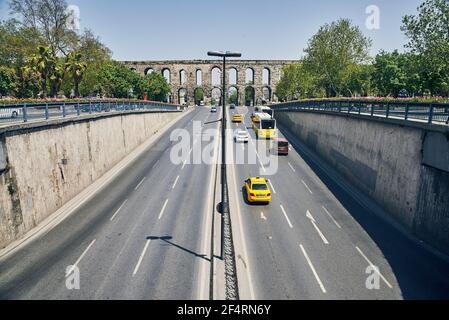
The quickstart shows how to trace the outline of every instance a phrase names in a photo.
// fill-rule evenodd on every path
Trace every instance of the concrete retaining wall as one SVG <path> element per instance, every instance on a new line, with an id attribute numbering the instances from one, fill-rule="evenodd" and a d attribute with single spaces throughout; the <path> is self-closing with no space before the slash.
<path id="1" fill-rule="evenodd" d="M 277 111 L 276 117 L 280 125 L 288 129 L 310 148 L 335 168 L 354 184 L 378 203 L 398 221 L 418 237 L 444 252 L 449 254 L 449 128 L 431 126 L 403 121 L 380 119 L 374 120 L 363 116 L 351 115 L 346 116 L 326 113 L 293 111 Z"/>
<path id="2" fill-rule="evenodd" d="M 169 122 L 183 113 L 177 112 L 141 112 L 67 121 L 61 121 L 50 125 L 26 126 L 19 128 L 5 130 L 0 136 L 0 248 L 4 247 L 25 234 L 104 174 L 134 149 L 144 142 Z"/>

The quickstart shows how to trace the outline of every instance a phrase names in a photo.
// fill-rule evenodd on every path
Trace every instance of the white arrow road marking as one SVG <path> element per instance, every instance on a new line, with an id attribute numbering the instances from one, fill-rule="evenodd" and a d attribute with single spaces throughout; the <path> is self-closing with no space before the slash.
<path id="1" fill-rule="evenodd" d="M 309 218 L 311 222 L 325 244 L 328 245 L 329 243 L 328 241 L 316 224 L 316 221 L 308 209 L 306 217 L 307 216 L 308 220 Z"/>
<path id="2" fill-rule="evenodd" d="M 267 221 L 267 219 L 263 212 L 261 212 L 261 219 Z"/>

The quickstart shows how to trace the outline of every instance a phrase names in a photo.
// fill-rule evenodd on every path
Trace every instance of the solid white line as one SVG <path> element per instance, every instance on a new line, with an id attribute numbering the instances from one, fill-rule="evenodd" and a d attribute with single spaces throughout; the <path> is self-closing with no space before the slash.
<path id="1" fill-rule="evenodd" d="M 281 204 L 280 207 L 291 229 L 292 228 L 293 230 L 293 226 L 283 206 Z"/>
<path id="2" fill-rule="evenodd" d="M 133 274 L 133 278 L 136 275 L 139 269 L 145 255 L 150 243 L 151 243 L 151 240 L 147 240 L 147 241 L 143 250 L 140 256 L 137 264 L 135 268 Z"/>
<path id="3" fill-rule="evenodd" d="M 175 189 L 176 186 L 180 177 L 179 174 L 176 179 L 172 188 L 173 189 Z"/>
<path id="4" fill-rule="evenodd" d="M 85 250 L 78 259 L 75 263 L 70 269 L 67 273 L 69 276 L 73 271 L 78 265 L 90 249 L 94 244 L 96 241 L 96 239 L 94 239 Z"/>
<path id="5" fill-rule="evenodd" d="M 339 229 L 342 229 L 341 225 L 339 224 L 331 214 L 326 208 L 327 207 L 322 206 L 323 209 L 335 224 Z"/>
<path id="6" fill-rule="evenodd" d="M 316 224 L 316 221 L 309 210 L 308 210 L 306 215 L 309 219 L 320 236 L 324 243 L 324 244 L 328 245 L 329 243 L 328 241 Z"/>
<path id="7" fill-rule="evenodd" d="M 313 192 L 312 191 L 307 184 L 306 184 L 304 180 L 300 180 L 302 181 L 302 183 L 310 193 L 311 194 L 313 195 Z"/>
<path id="8" fill-rule="evenodd" d="M 276 191 L 270 179 L 269 182 L 269 183 L 271 187 L 274 194 L 276 194 Z"/>
<path id="9" fill-rule="evenodd" d="M 296 173 L 296 171 L 293 166 L 292 166 L 290 162 L 288 162 L 288 164 L 294 173 L 295 171 Z"/>
<path id="10" fill-rule="evenodd" d="M 126 199 L 114 214 L 111 218 L 110 221 L 113 221 L 116 216 L 121 210 L 127 202 L 129 200 L 127 199 Z"/>
<path id="11" fill-rule="evenodd" d="M 357 250 L 368 263 L 378 274 L 387 285 L 391 290 L 393 287 L 380 272 L 378 267 L 375 266 L 367 257 L 362 251 L 359 247 L 356 246 L 356 248 Z"/>
<path id="12" fill-rule="evenodd" d="M 135 190 L 136 192 L 143 183 L 146 179 L 146 177 L 144 177 L 139 184 L 135 187 Z"/>
<path id="13" fill-rule="evenodd" d="M 306 259 L 317 281 L 323 293 L 327 293 L 327 292 L 324 286 L 315 269 L 309 257 L 302 244 L 301 243 L 300 247 L 304 256 Z"/>
<path id="14" fill-rule="evenodd" d="M 158 221 L 159 219 L 160 221 L 163 215 L 169 200 L 167 199 L 165 202 L 163 207 L 159 215 Z"/>

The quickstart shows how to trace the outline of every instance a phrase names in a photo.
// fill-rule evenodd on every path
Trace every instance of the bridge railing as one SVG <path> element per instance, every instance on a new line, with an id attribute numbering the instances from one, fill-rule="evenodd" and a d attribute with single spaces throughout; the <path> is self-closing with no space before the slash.
<path id="1" fill-rule="evenodd" d="M 308 100 L 304 101 L 296 101 L 271 105 L 274 110 L 304 110 L 319 111 L 365 115 L 375 117 L 387 118 L 421 122 L 431 124 L 449 124 L 449 104 L 443 103 L 400 102 L 398 100 L 393 102 L 361 100 Z"/>
<path id="2" fill-rule="evenodd" d="M 59 118 L 76 117 L 98 114 L 125 111 L 143 111 L 147 110 L 156 111 L 181 111 L 186 107 L 173 104 L 169 104 L 157 102 L 130 100 L 91 100 L 93 101 L 48 102 L 24 104 L 2 104 L 0 101 L 0 125 L 16 122 L 24 122 L 55 119 Z"/>

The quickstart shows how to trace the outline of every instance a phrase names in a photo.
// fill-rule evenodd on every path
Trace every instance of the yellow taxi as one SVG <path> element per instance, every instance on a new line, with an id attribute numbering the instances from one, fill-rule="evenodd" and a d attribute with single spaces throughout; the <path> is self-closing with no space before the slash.
<path id="1" fill-rule="evenodd" d="M 247 180 L 246 179 L 245 186 L 247 197 L 248 203 L 270 203 L 272 199 L 272 195 L 266 179 L 261 177 L 254 177 Z"/>
<path id="2" fill-rule="evenodd" d="M 231 120 L 235 123 L 242 123 L 243 121 L 243 115 L 237 114 L 236 113 L 233 117 L 233 120 Z"/>

